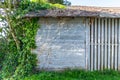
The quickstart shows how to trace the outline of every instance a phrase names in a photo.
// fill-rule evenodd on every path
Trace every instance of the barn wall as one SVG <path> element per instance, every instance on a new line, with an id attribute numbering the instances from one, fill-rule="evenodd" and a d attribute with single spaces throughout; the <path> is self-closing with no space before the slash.
<path id="1" fill-rule="evenodd" d="M 39 24 L 40 22 L 41 26 L 38 31 L 37 34 L 36 38 L 36 42 L 37 48 L 33 51 L 37 54 L 38 62 L 38 68 L 41 69 L 46 69 L 50 70 L 52 69 L 56 70 L 68 68 L 80 68 L 85 69 L 86 67 L 86 58 L 85 51 L 86 43 L 85 45 L 86 37 L 86 30 L 85 19 L 83 18 L 76 18 L 72 19 L 68 18 L 57 19 L 47 18 L 43 18 L 45 19 L 40 19 Z"/>
<path id="2" fill-rule="evenodd" d="M 89 37 L 90 42 L 90 46 L 89 50 L 90 50 L 88 54 L 90 54 L 89 57 L 88 61 L 89 65 L 89 69 L 92 70 L 100 70 L 107 69 L 120 70 L 120 19 L 112 18 L 91 18 L 91 23 L 92 21 L 90 28 L 90 39 Z"/>

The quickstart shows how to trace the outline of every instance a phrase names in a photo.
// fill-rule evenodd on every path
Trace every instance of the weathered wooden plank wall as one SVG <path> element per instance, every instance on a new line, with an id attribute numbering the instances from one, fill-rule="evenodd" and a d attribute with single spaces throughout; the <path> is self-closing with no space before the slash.
<path id="1" fill-rule="evenodd" d="M 120 19 L 108 18 L 110 19 L 106 18 L 91 18 L 90 23 L 91 21 L 90 30 L 90 56 L 88 60 L 90 60 L 87 62 L 90 62 L 88 66 L 91 67 L 88 69 L 93 70 L 97 70 L 110 69 L 119 70 L 120 62 L 120 50 L 119 52 L 120 48 L 120 33 L 119 35 L 120 31 Z"/>
<path id="2" fill-rule="evenodd" d="M 85 18 L 81 17 L 83 18 L 66 18 L 58 19 L 54 18 L 54 19 L 51 18 L 41 19 L 40 24 L 41 22 L 41 27 L 38 31 L 36 38 L 36 41 L 37 47 L 35 51 L 37 53 L 38 61 L 38 68 L 41 69 L 53 69 L 57 70 L 67 68 L 77 68 L 89 70 L 93 71 L 94 70 L 98 70 L 109 69 L 120 70 L 120 19 L 110 18 Z"/>

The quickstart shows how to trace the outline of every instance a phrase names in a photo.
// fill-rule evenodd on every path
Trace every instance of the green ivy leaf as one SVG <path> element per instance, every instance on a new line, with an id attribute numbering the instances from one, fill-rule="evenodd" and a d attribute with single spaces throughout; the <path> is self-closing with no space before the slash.
<path id="1" fill-rule="evenodd" d="M 3 30 L 3 28 L 0 28 L 0 32 L 4 31 Z"/>

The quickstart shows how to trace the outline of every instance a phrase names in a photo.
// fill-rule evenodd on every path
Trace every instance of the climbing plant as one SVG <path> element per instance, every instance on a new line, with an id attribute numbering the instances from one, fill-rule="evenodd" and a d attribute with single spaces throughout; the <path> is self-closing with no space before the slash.
<path id="1" fill-rule="evenodd" d="M 35 36 L 37 31 L 39 27 L 38 20 L 38 18 L 24 18 L 24 15 L 30 11 L 34 11 L 38 10 L 45 9 L 55 8 L 56 7 L 51 5 L 53 4 L 47 3 L 42 3 L 30 2 L 30 0 L 21 0 L 18 4 L 17 0 L 7 0 L 4 2 L 0 2 L 0 6 L 3 10 L 5 14 L 4 16 L 2 15 L 0 15 L 0 17 L 2 20 L 7 22 L 7 25 L 6 23 L 5 27 L 0 28 L 0 31 L 1 33 L 5 32 L 4 36 L 0 37 L 0 43 L 4 43 L 2 44 L 0 44 L 0 55 L 0 60 L 3 60 L 1 61 L 0 62 L 0 75 L 1 79 L 19 80 L 19 79 L 29 75 L 33 73 L 34 70 L 35 72 L 35 67 L 37 62 L 36 57 L 36 55 L 31 52 L 32 50 L 32 49 L 36 48 L 35 41 Z M 17 5 L 15 4 L 13 3 L 17 3 Z"/>

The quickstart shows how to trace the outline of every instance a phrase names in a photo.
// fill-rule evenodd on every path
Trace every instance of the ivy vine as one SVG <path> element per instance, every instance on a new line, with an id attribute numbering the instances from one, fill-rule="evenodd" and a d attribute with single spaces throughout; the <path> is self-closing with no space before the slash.
<path id="1" fill-rule="evenodd" d="M 35 38 L 37 31 L 40 26 L 38 23 L 39 18 L 23 18 L 23 17 L 27 12 L 32 11 L 38 10 L 45 9 L 55 8 L 56 7 L 49 3 L 37 3 L 31 2 L 28 0 L 21 0 L 21 3 L 20 1 L 19 6 L 14 6 L 17 8 L 12 8 L 14 7 L 10 5 L 11 7 L 8 6 L 6 7 L 7 2 L 5 3 L 3 7 L 5 7 L 7 16 L 1 18 L 5 20 L 9 23 L 8 24 L 5 28 L 6 31 L 4 32 L 7 32 L 5 37 L 0 38 L 0 43 L 4 43 L 2 44 L 0 44 L 0 56 L 3 56 L 1 57 L 0 58 L 0 64 L 3 64 L 1 65 L 0 66 L 0 79 L 18 80 L 33 73 L 34 70 L 35 72 L 35 67 L 37 63 L 36 55 L 30 51 L 35 48 L 36 48 L 35 42 Z M 4 30 L 0 29 L 2 33 L 2 31 Z M 7 10 L 6 8 L 10 8 L 8 9 Z M 9 2 L 8 4 L 10 4 Z"/>

